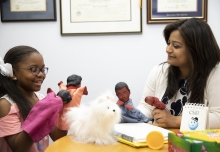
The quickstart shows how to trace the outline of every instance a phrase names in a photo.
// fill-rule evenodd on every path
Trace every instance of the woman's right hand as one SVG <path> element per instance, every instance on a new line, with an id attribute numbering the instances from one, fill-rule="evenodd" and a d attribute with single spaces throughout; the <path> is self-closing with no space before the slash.
<path id="1" fill-rule="evenodd" d="M 165 109 L 161 109 L 163 110 L 155 108 L 152 112 L 152 115 L 155 121 L 159 124 L 164 124 L 168 127 L 180 128 L 181 120 L 182 116 L 175 116 L 173 115 L 168 111 Z"/>

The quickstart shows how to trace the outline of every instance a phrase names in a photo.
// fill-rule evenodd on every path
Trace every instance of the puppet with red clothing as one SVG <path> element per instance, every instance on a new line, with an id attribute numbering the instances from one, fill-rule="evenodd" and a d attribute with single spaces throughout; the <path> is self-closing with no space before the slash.
<path id="1" fill-rule="evenodd" d="M 82 77 L 78 75 L 74 74 L 72 75 L 70 75 L 67 79 L 67 85 L 65 85 L 61 80 L 58 84 L 59 88 L 59 90 L 65 90 L 69 91 L 70 95 L 71 95 L 72 99 L 69 103 L 63 105 L 64 107 L 62 111 L 62 112 L 59 113 L 58 119 L 60 119 L 61 120 L 56 122 L 58 123 L 56 125 L 59 129 L 64 130 L 68 130 L 69 128 L 68 124 L 66 123 L 65 114 L 67 112 L 67 108 L 71 107 L 75 107 L 80 105 L 81 99 L 83 95 L 88 95 L 87 87 L 85 86 L 81 86 Z"/>

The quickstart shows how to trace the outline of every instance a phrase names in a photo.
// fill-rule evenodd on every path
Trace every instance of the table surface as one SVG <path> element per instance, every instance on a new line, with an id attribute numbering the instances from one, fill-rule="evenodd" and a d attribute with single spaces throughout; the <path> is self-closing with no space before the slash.
<path id="1" fill-rule="evenodd" d="M 93 144 L 86 144 L 73 141 L 72 137 L 71 139 L 71 134 L 67 135 L 54 142 L 47 148 L 45 152 L 89 152 L 123 152 L 121 151 L 128 152 L 163 152 L 168 151 L 168 145 L 166 144 L 159 150 L 153 150 L 148 147 L 138 148 L 133 147 L 119 142 L 115 144 L 111 145 L 104 146 L 100 146 Z M 172 131 L 179 131 L 179 129 L 165 128 Z"/>

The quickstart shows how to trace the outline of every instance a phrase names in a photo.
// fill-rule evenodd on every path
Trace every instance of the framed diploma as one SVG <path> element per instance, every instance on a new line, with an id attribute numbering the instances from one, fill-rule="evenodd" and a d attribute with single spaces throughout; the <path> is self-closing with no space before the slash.
<path id="1" fill-rule="evenodd" d="M 205 21 L 207 21 L 207 6 L 208 0 L 147 0 L 147 24 L 160 23 L 168 23 L 173 22 L 179 19 L 190 18 L 194 17 L 195 18 L 199 18 Z"/>
<path id="2" fill-rule="evenodd" d="M 80 34 L 88 34 L 111 33 L 123 33 L 138 32 L 142 32 L 142 19 L 141 15 L 142 11 L 142 0 L 60 0 L 61 22 L 61 35 Z"/>
<path id="3" fill-rule="evenodd" d="M 4 22 L 8 22 L 27 21 L 56 21 L 56 0 L 4 0 L 1 4 L 1 21 Z"/>

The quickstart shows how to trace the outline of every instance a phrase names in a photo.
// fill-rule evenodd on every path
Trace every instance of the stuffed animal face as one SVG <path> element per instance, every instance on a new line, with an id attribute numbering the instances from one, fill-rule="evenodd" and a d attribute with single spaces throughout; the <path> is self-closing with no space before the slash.
<path id="1" fill-rule="evenodd" d="M 96 101 L 93 102 L 91 106 L 91 114 L 95 116 L 94 120 L 99 121 L 101 122 L 99 123 L 104 123 L 102 122 L 113 124 L 111 123 L 116 123 L 120 122 L 121 118 L 121 110 L 117 104 L 115 103 L 114 98 L 112 95 L 106 94 L 102 96 Z"/>

